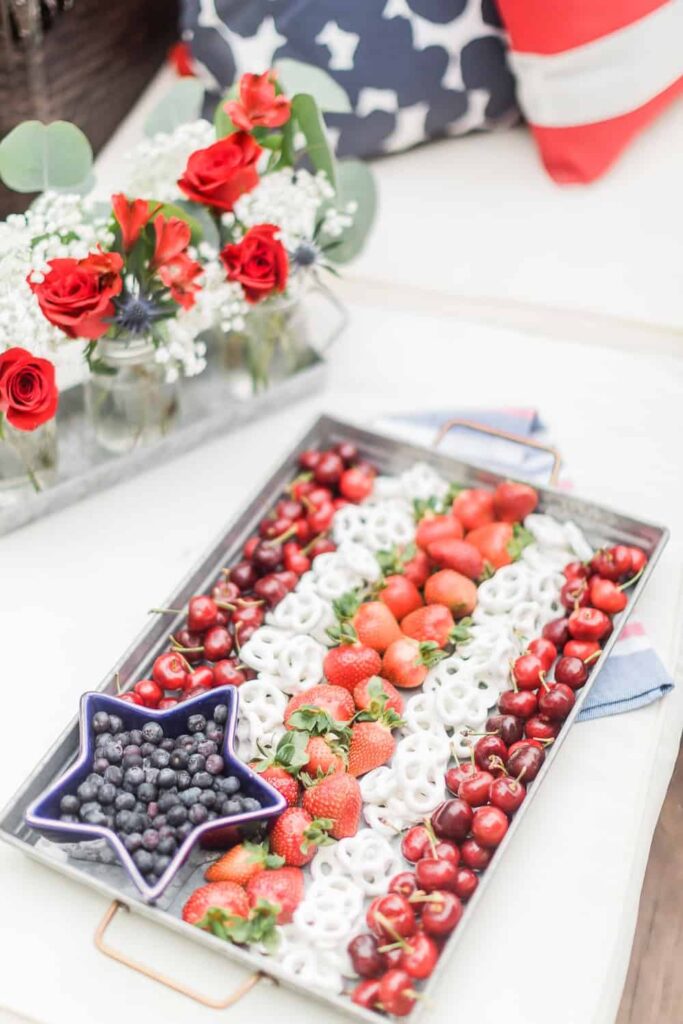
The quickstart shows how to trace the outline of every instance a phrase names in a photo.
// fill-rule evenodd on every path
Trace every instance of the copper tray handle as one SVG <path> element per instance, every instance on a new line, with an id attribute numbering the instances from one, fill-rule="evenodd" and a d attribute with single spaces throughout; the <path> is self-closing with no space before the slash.
<path id="1" fill-rule="evenodd" d="M 116 900 L 111 903 L 96 930 L 94 937 L 95 946 L 103 954 L 150 979 L 159 983 L 174 991 L 191 999 L 205 1007 L 216 1010 L 221 1010 L 231 1007 L 250 991 L 263 977 L 260 972 L 253 973 L 224 1000 L 215 1000 L 158 972 L 153 969 L 132 959 L 122 952 L 113 948 L 105 942 L 105 932 L 120 909 L 128 911 L 127 905 Z"/>
<path id="2" fill-rule="evenodd" d="M 552 456 L 553 460 L 553 466 L 549 478 L 549 484 L 554 487 L 558 484 L 561 465 L 561 456 L 559 451 L 555 448 L 524 436 L 512 433 L 465 419 L 453 418 L 442 424 L 438 429 L 432 447 L 437 448 L 447 434 L 455 427 L 465 428 L 469 430 L 505 440 L 530 448 L 542 451 Z"/>

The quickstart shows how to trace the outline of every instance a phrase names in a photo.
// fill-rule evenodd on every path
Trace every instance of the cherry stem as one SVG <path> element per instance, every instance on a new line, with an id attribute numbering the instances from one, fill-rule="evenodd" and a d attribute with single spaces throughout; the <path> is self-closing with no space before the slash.
<path id="1" fill-rule="evenodd" d="M 120 676 L 120 672 L 117 671 L 114 678 L 116 687 L 117 694 L 120 694 L 122 691 Z"/>
<path id="2" fill-rule="evenodd" d="M 408 898 L 409 902 L 421 903 L 425 903 L 429 902 L 434 903 L 442 903 L 442 897 L 433 894 L 429 894 L 419 889 Z"/>
<path id="3" fill-rule="evenodd" d="M 215 603 L 220 609 L 232 612 L 236 610 L 236 606 L 237 605 L 225 602 L 215 601 Z"/>
<path id="4" fill-rule="evenodd" d="M 584 659 L 584 664 L 587 665 L 599 658 L 602 654 L 602 650 L 596 650 L 590 655 Z"/>
<path id="5" fill-rule="evenodd" d="M 643 565 L 639 571 L 635 575 L 620 586 L 617 589 L 621 592 L 634 584 L 640 577 L 644 571 L 646 565 Z"/>
<path id="6" fill-rule="evenodd" d="M 173 653 L 183 654 L 190 653 L 201 653 L 205 650 L 203 646 L 195 647 L 186 647 L 179 645 L 175 647 Z"/>
<path id="7" fill-rule="evenodd" d="M 380 912 L 376 912 L 374 916 L 376 920 L 387 933 L 393 938 L 395 943 L 399 944 L 403 944 L 403 938 L 396 930 L 388 918 Z"/>
<path id="8" fill-rule="evenodd" d="M 169 608 L 153 608 L 149 610 L 149 614 L 157 613 L 158 614 L 178 614 L 182 613 L 183 609 Z"/>
<path id="9" fill-rule="evenodd" d="M 296 534 L 297 530 L 296 524 L 294 524 L 286 530 L 281 534 L 273 538 L 271 538 L 270 543 L 275 544 L 281 544 Z"/>
<path id="10" fill-rule="evenodd" d="M 313 547 L 319 540 L 324 539 L 325 534 L 322 532 L 315 536 L 305 547 L 301 548 L 301 554 L 307 555 Z"/>

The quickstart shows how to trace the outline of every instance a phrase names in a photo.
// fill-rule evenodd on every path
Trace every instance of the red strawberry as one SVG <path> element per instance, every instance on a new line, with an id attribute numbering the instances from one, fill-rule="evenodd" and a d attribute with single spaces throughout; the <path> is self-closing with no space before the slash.
<path id="1" fill-rule="evenodd" d="M 539 498 L 537 491 L 531 485 L 509 481 L 499 483 L 493 495 L 494 510 L 498 520 L 511 523 L 521 522 L 524 518 L 535 510 L 538 504 Z"/>
<path id="2" fill-rule="evenodd" d="M 360 710 L 367 710 L 373 712 L 379 703 L 378 699 L 383 693 L 386 697 L 385 708 L 390 709 L 400 716 L 403 711 L 404 703 L 402 697 L 391 683 L 377 675 L 358 684 L 353 694 L 356 706 Z"/>
<path id="3" fill-rule="evenodd" d="M 412 557 L 405 561 L 403 570 L 406 577 L 419 588 L 423 586 L 429 574 L 431 566 L 427 553 L 421 549 L 417 549 Z"/>
<path id="4" fill-rule="evenodd" d="M 415 539 L 418 546 L 426 551 L 430 544 L 437 540 L 448 538 L 462 539 L 464 530 L 461 523 L 453 514 L 435 515 L 428 512 L 418 525 Z"/>
<path id="5" fill-rule="evenodd" d="M 382 668 L 383 676 L 400 688 L 413 688 L 422 684 L 430 668 L 446 655 L 433 643 L 421 643 L 417 640 L 409 637 L 404 637 L 392 643 L 385 653 Z"/>
<path id="6" fill-rule="evenodd" d="M 477 604 L 477 588 L 474 582 L 466 576 L 452 569 L 443 569 L 431 575 L 425 586 L 425 597 L 429 604 L 434 606 L 445 605 L 456 619 L 471 614 Z"/>
<path id="7" fill-rule="evenodd" d="M 362 805 L 362 799 L 358 782 L 354 777 L 348 774 L 335 774 L 318 781 L 304 792 L 303 806 L 313 818 L 331 819 L 330 835 L 334 838 L 339 839 L 355 835 L 358 830 Z"/>
<path id="8" fill-rule="evenodd" d="M 517 524 L 513 525 L 506 522 L 494 522 L 478 527 L 467 534 L 466 540 L 478 549 L 485 561 L 495 570 L 511 563 L 520 556 L 522 550 L 532 539 L 531 535 Z"/>
<path id="9" fill-rule="evenodd" d="M 331 742 L 321 736 L 311 736 L 307 743 L 306 750 L 309 758 L 306 767 L 306 773 L 312 777 L 346 771 L 347 762 L 345 750 L 339 743 Z"/>
<path id="10" fill-rule="evenodd" d="M 298 801 L 300 793 L 300 785 L 297 779 L 292 776 L 286 769 L 273 765 L 260 772 L 262 778 L 276 789 L 287 801 L 288 805 L 295 805 Z"/>
<path id="11" fill-rule="evenodd" d="M 423 605 L 423 601 L 419 591 L 415 584 L 404 575 L 395 574 L 384 577 L 382 589 L 378 593 L 379 600 L 385 603 L 397 620 L 401 619 L 407 614 Z M 376 674 L 379 669 L 375 669 L 372 674 Z"/>
<path id="12" fill-rule="evenodd" d="M 208 927 L 201 923 L 209 910 L 215 908 L 222 910 L 227 914 L 246 918 L 249 912 L 249 902 L 243 888 L 232 881 L 220 881 L 210 883 L 198 888 L 189 896 L 182 910 L 182 919 L 190 924 Z"/>
<path id="13" fill-rule="evenodd" d="M 451 539 L 436 541 L 429 545 L 428 554 L 440 567 L 454 570 L 472 580 L 478 579 L 484 572 L 484 561 L 478 549 L 465 540 Z"/>
<path id="14" fill-rule="evenodd" d="M 450 609 L 443 604 L 431 604 L 407 615 L 401 622 L 401 629 L 405 635 L 421 642 L 434 642 L 440 647 L 444 647 L 448 642 L 455 624 Z"/>
<path id="15" fill-rule="evenodd" d="M 353 717 L 355 709 L 352 696 L 348 690 L 342 687 L 326 684 L 319 684 L 291 698 L 285 711 L 284 720 L 288 728 L 312 731 L 328 731 L 321 715 L 304 717 L 306 712 L 301 712 L 294 721 L 290 721 L 293 715 L 301 709 L 313 709 L 317 712 L 324 712 L 328 721 L 346 723 Z M 320 729 L 314 729 L 316 718 L 320 723 Z"/>
<path id="16" fill-rule="evenodd" d="M 278 817 L 270 833 L 270 842 L 272 850 L 289 866 L 303 866 L 312 860 L 319 845 L 329 842 L 328 831 L 332 825 L 331 819 L 313 819 L 307 811 L 300 807 L 290 807 Z"/>
<path id="17" fill-rule="evenodd" d="M 361 605 L 355 614 L 352 621 L 356 634 L 361 643 L 372 648 L 382 654 L 390 644 L 402 634 L 395 617 L 386 605 L 380 601 L 370 601 Z"/>
<path id="18" fill-rule="evenodd" d="M 453 501 L 452 512 L 460 521 L 466 531 L 473 530 L 495 520 L 495 514 L 493 504 L 493 493 L 482 488 L 464 489 Z"/>
<path id="19" fill-rule="evenodd" d="M 251 879 L 247 886 L 247 895 L 249 904 L 254 908 L 260 903 L 266 903 L 277 908 L 277 924 L 284 924 L 291 921 L 293 914 L 303 897 L 304 893 L 304 877 L 300 868 L 290 866 L 262 872 Z"/>
<path id="20" fill-rule="evenodd" d="M 268 853 L 267 847 L 263 844 L 244 842 L 233 847 L 207 868 L 205 872 L 205 878 L 210 882 L 231 882 L 243 886 L 253 877 L 267 867 L 277 867 L 282 863 L 281 859 Z"/>
<path id="21" fill-rule="evenodd" d="M 388 762 L 393 755 L 395 748 L 395 741 L 389 727 L 380 721 L 359 721 L 353 726 L 349 750 L 349 773 L 353 776 L 358 777 Z"/>
<path id="22" fill-rule="evenodd" d="M 259 762 L 253 762 L 250 766 L 260 773 L 264 779 L 282 794 L 290 805 L 297 804 L 300 790 L 297 778 L 300 771 L 308 762 L 308 755 L 306 751 L 307 736 L 293 732 L 289 732 L 281 737 L 274 752 Z"/>
<path id="23" fill-rule="evenodd" d="M 381 665 L 381 659 L 376 650 L 358 643 L 347 644 L 343 643 L 339 646 L 331 649 L 324 658 L 323 669 L 325 677 L 330 684 L 343 687 L 351 692 L 358 682 L 378 673 Z"/>

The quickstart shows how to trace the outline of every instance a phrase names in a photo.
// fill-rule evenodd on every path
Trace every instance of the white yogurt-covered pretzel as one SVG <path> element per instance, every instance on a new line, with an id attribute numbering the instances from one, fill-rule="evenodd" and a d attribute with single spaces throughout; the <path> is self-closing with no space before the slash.
<path id="1" fill-rule="evenodd" d="M 293 591 L 286 595 L 267 616 L 267 621 L 278 628 L 297 634 L 309 635 L 319 642 L 330 645 L 331 641 L 327 634 L 327 629 L 336 623 L 336 617 L 329 602 L 325 601 L 313 591 Z"/>
<path id="2" fill-rule="evenodd" d="M 524 523 L 525 528 L 531 533 L 539 545 L 544 548 L 567 548 L 567 541 L 564 527 L 554 517 L 541 513 L 532 513 L 525 518 Z"/>
<path id="3" fill-rule="evenodd" d="M 324 949 L 336 948 L 348 941 L 357 927 L 363 908 L 363 893 L 350 878 L 340 875 L 333 875 L 328 878 L 318 878 L 307 888 L 304 898 L 295 911 L 293 921 L 296 931 L 302 940 L 314 946 Z"/>
<path id="4" fill-rule="evenodd" d="M 415 525 L 413 517 L 409 511 L 402 509 L 394 504 L 385 503 L 368 508 L 367 520 L 363 536 L 364 541 L 372 551 L 386 550 L 396 546 L 405 545 L 412 541 L 415 535 Z"/>
<path id="5" fill-rule="evenodd" d="M 336 511 L 332 522 L 332 536 L 335 544 L 339 545 L 345 541 L 364 542 L 367 519 L 371 507 L 349 504 Z"/>
<path id="6" fill-rule="evenodd" d="M 306 987 L 332 993 L 340 993 L 343 989 L 343 975 L 335 959 L 318 950 L 307 941 L 302 941 L 294 930 L 285 938 L 281 936 L 284 931 L 281 927 L 280 947 L 275 954 L 275 958 L 284 972 Z"/>
<path id="7" fill-rule="evenodd" d="M 573 521 L 569 520 L 564 523 L 564 533 L 569 546 L 578 559 L 585 561 L 589 560 L 592 556 L 594 552 L 592 547 L 579 527 Z"/>
<path id="8" fill-rule="evenodd" d="M 277 671 L 282 683 L 282 688 L 286 694 L 294 695 L 302 692 L 321 682 L 323 674 L 323 662 L 326 652 L 325 646 L 309 636 L 303 635 L 295 635 L 290 637 L 279 652 L 277 664 Z"/>
<path id="9" fill-rule="evenodd" d="M 338 864 L 343 872 L 349 876 L 365 897 L 380 895 L 386 891 L 389 881 L 400 870 L 400 862 L 393 848 L 385 838 L 377 835 L 370 829 L 361 829 L 355 836 L 342 839 L 337 845 L 336 851 Z"/>
<path id="10" fill-rule="evenodd" d="M 252 636 L 240 647 L 240 657 L 243 663 L 254 670 L 277 674 L 278 670 L 278 656 L 293 634 L 289 632 L 270 625 L 264 625 L 255 630 Z"/>
<path id="11" fill-rule="evenodd" d="M 514 563 L 498 570 L 493 577 L 482 583 L 478 589 L 478 608 L 490 614 L 498 615 L 507 613 L 528 596 L 530 575 L 528 569 L 520 563 Z"/>
<path id="12" fill-rule="evenodd" d="M 236 729 L 238 755 L 244 760 L 251 760 L 258 752 L 258 744 L 267 747 L 272 747 L 284 732 L 283 718 L 287 700 L 280 688 L 271 681 L 262 677 L 242 683 L 239 692 L 239 714 Z"/>
<path id="13" fill-rule="evenodd" d="M 432 466 L 423 462 L 418 462 L 400 475 L 400 480 L 403 494 L 410 499 L 418 499 L 427 500 L 432 497 L 443 498 L 448 490 L 449 484 Z"/>
<path id="14" fill-rule="evenodd" d="M 359 576 L 365 583 L 377 581 L 381 575 L 381 569 L 376 558 L 365 545 L 351 541 L 345 541 L 340 544 L 337 552 L 344 566 Z"/>
<path id="15" fill-rule="evenodd" d="M 570 558 L 570 552 L 565 548 L 540 547 L 537 543 L 528 545 L 522 552 L 521 561 L 533 572 L 543 573 L 561 571 L 565 566 Z"/>

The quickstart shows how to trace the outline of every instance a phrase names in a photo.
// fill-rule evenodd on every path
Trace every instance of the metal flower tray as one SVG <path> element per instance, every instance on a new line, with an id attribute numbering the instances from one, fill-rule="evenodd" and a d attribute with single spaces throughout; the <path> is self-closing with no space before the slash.
<path id="1" fill-rule="evenodd" d="M 78 754 L 78 718 L 74 718 L 0 816 L 0 838 L 50 867 L 97 890 L 113 901 L 94 935 L 100 951 L 148 977 L 216 1010 L 237 1002 L 264 974 L 308 997 L 317 998 L 358 1019 L 377 1022 L 377 1013 L 356 1006 L 345 996 L 316 992 L 292 979 L 266 957 L 222 941 L 181 921 L 179 913 L 187 896 L 202 880 L 202 869 L 208 854 L 197 851 L 156 906 L 147 906 L 119 866 L 70 859 L 43 840 L 25 824 L 25 811 L 47 786 L 73 762 Z M 306 448 L 350 440 L 384 472 L 399 473 L 417 460 L 427 461 L 448 479 L 472 486 L 494 486 L 502 478 L 489 471 L 444 455 L 436 450 L 408 444 L 323 415 L 295 444 L 280 466 L 168 599 L 168 607 L 183 607 L 191 596 L 208 588 L 221 569 L 235 558 L 262 515 L 296 473 L 298 452 Z M 650 556 L 645 571 L 633 588 L 628 606 L 616 619 L 616 626 L 574 708 L 523 803 L 455 931 L 451 935 L 425 990 L 427 996 L 435 989 L 458 943 L 467 940 L 467 925 L 488 888 L 488 882 L 523 823 L 526 811 L 554 762 L 623 625 L 650 578 L 656 562 L 669 537 L 667 529 L 597 505 L 551 487 L 540 488 L 540 511 L 576 522 L 594 546 L 617 543 L 636 544 Z M 115 914 L 122 908 L 132 910 L 245 966 L 252 974 L 225 1000 L 213 1000 L 149 968 L 108 945 L 104 933 Z M 154 659 L 167 645 L 168 623 L 158 618 L 147 625 L 98 689 L 112 694 L 117 672 L 124 686 L 146 675 Z M 452 421 L 439 432 L 435 445 L 452 426 L 479 428 L 464 421 Z M 418 1002 L 409 1019 L 416 1021 L 429 999 Z M 493 431 L 495 435 L 525 445 L 526 439 Z M 555 478 L 559 463 L 559 456 L 553 451 Z"/>

